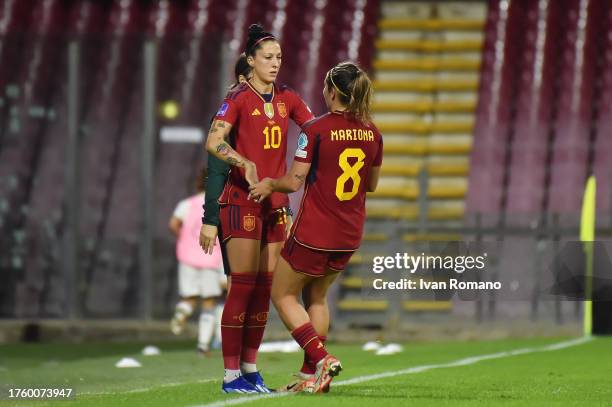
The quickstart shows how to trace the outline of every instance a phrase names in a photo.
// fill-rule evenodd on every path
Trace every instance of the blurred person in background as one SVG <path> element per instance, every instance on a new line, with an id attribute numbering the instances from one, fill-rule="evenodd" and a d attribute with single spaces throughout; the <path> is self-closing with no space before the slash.
<path id="1" fill-rule="evenodd" d="M 342 368 L 340 361 L 326 351 L 325 345 L 329 324 L 328 289 L 345 268 L 354 252 L 360 247 L 365 219 L 366 192 L 374 192 L 377 186 L 382 162 L 382 136 L 371 121 L 370 108 L 372 85 L 366 73 L 352 62 L 343 62 L 330 69 L 325 76 L 323 95 L 329 112 L 308 123 L 299 136 L 293 164 L 286 175 L 277 179 L 266 178 L 250 187 L 250 197 L 260 202 L 274 192 L 294 192 L 306 184 L 299 211 L 274 273 L 272 300 L 283 322 L 307 355 L 297 378 L 279 391 L 296 392 L 304 391 L 314 393 L 327 392 L 332 379 Z M 307 310 L 297 299 L 308 285 Z M 321 226 L 325 224 L 325 233 L 321 233 Z"/>
<path id="2" fill-rule="evenodd" d="M 169 222 L 169 228 L 176 237 L 176 254 L 178 261 L 178 286 L 181 299 L 175 307 L 175 312 L 170 324 L 172 332 L 177 335 L 182 332 L 188 319 L 200 304 L 197 351 L 204 355 L 209 355 L 211 342 L 215 331 L 215 325 L 220 325 L 220 320 L 215 317 L 215 308 L 221 297 L 227 283 L 224 271 L 220 245 L 215 246 L 212 255 L 203 252 L 199 244 L 199 238 L 203 215 L 202 203 L 205 198 L 207 171 L 203 169 L 196 182 L 196 194 L 179 202 Z"/>
<path id="3" fill-rule="evenodd" d="M 287 87 L 275 83 L 282 61 L 281 48 L 276 38 L 258 25 L 250 25 L 245 52 L 248 64 L 252 69 L 252 78 L 229 92 L 216 115 L 208 135 L 206 146 L 208 152 L 232 166 L 220 200 L 220 234 L 228 255 L 231 273 L 231 285 L 222 316 L 222 346 L 225 370 L 222 391 L 229 393 L 270 393 L 256 365 L 257 353 L 262 340 L 268 317 L 272 276 L 286 237 L 287 208 L 290 203 L 286 194 L 275 194 L 263 204 L 248 199 L 248 186 L 258 181 L 258 175 L 278 177 L 286 172 L 286 139 L 290 118 L 299 126 L 313 118 L 311 111 L 297 94 Z M 205 251 L 210 251 L 213 243 L 202 230 L 200 242 Z"/>

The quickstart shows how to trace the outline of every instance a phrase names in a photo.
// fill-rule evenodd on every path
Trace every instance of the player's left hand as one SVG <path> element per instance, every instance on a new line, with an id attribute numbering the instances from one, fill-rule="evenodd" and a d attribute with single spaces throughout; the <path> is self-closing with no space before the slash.
<path id="1" fill-rule="evenodd" d="M 212 255 L 214 247 L 216 242 L 218 231 L 217 226 L 206 224 L 202 224 L 200 232 L 200 245 L 205 253 Z"/>
<path id="2" fill-rule="evenodd" d="M 257 183 L 249 186 L 249 194 L 248 199 L 252 199 L 256 202 L 261 202 L 266 198 L 273 192 L 272 187 L 272 180 L 269 178 L 265 178 Z"/>

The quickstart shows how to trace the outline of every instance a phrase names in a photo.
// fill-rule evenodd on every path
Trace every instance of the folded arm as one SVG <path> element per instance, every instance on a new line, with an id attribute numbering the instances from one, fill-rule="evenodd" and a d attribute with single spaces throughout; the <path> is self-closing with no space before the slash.
<path id="1" fill-rule="evenodd" d="M 248 183 L 251 184 L 258 182 L 256 167 L 254 163 L 242 156 L 231 147 L 227 141 L 232 127 L 232 125 L 222 120 L 214 120 L 209 131 L 206 143 L 206 148 L 209 153 L 228 164 L 245 169 L 245 177 Z"/>

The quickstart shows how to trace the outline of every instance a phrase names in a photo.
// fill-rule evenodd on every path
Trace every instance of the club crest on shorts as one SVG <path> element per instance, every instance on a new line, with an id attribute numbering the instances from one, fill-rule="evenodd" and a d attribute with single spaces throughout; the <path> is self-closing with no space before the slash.
<path id="1" fill-rule="evenodd" d="M 251 215 L 245 215 L 243 218 L 243 229 L 249 232 L 254 230 L 256 222 L 255 221 L 255 216 Z"/>
<path id="2" fill-rule="evenodd" d="M 287 116 L 287 112 L 285 104 L 283 102 L 279 102 L 278 104 L 277 102 L 277 109 L 281 117 L 284 118 Z"/>
<path id="3" fill-rule="evenodd" d="M 264 111 L 267 117 L 269 117 L 271 120 L 274 116 L 274 108 L 272 103 L 264 103 Z"/>

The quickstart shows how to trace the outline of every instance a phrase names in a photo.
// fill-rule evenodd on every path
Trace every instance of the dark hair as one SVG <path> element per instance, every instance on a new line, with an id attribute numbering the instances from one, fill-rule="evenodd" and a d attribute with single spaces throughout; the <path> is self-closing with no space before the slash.
<path id="1" fill-rule="evenodd" d="M 203 168 L 198 171 L 194 180 L 194 186 L 196 191 L 199 192 L 203 192 L 206 190 L 208 178 L 208 173 L 207 168 Z"/>
<path id="2" fill-rule="evenodd" d="M 263 41 L 277 41 L 273 34 L 265 31 L 263 27 L 259 24 L 252 24 L 248 30 L 248 37 L 245 50 L 245 56 L 255 56 L 255 52 L 260 48 Z"/>
<path id="3" fill-rule="evenodd" d="M 372 84 L 367 74 L 356 64 L 349 61 L 340 63 L 327 72 L 325 79 L 325 83 L 328 89 L 334 88 L 338 94 L 339 100 L 346 107 L 346 111 L 352 114 L 359 120 L 366 124 L 371 122 L 370 107 L 372 95 Z"/>
<path id="4" fill-rule="evenodd" d="M 247 61 L 247 57 L 245 53 L 241 53 L 235 65 L 234 70 L 234 76 L 235 82 L 231 85 L 230 90 L 238 85 L 239 85 L 239 79 L 240 75 L 244 76 L 247 79 L 252 69 L 249 65 Z"/>

